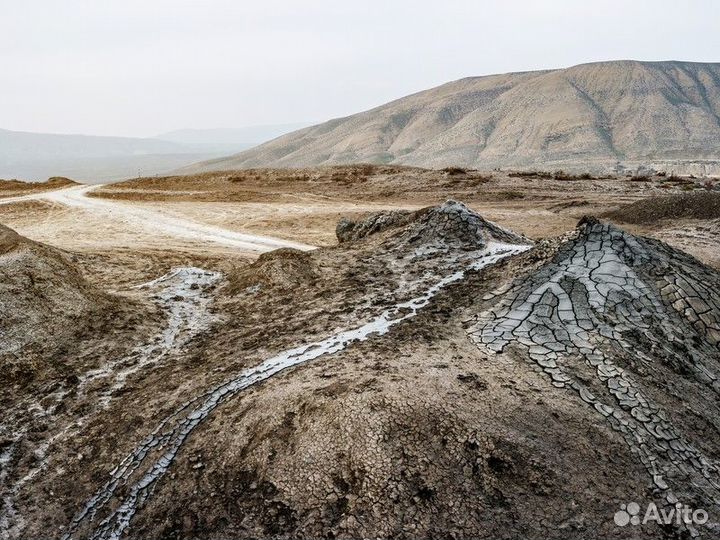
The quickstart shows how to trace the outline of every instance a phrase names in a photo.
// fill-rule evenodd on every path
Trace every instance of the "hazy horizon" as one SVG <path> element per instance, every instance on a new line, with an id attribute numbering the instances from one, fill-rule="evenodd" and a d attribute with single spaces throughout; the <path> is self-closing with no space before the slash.
<path id="1" fill-rule="evenodd" d="M 61 3 L 43 1 L 5 6 L 0 26 L 0 44 L 4 50 L 0 128 L 19 131 L 146 137 L 180 129 L 210 129 L 320 121 L 365 110 L 391 100 L 459 78 L 505 72 L 560 68 L 586 62 L 627 59 L 652 61 L 675 60 L 706 62 L 720 60 L 720 42 L 714 37 L 720 6 L 708 0 L 697 0 L 677 5 L 669 1 L 624 3 L 616 1 L 588 4 L 565 1 L 482 3 L 455 0 L 441 3 L 399 1 L 388 5 L 376 2 L 341 5 L 324 0 L 305 5 L 276 1 L 249 5 L 223 0 L 204 3 L 162 0 L 150 3 L 137 0 L 97 2 L 75 0 Z"/>
<path id="2" fill-rule="evenodd" d="M 62 135 L 84 137 L 82 136 L 99 137 L 106 137 L 140 139 L 150 139 L 173 140 L 171 136 L 177 134 L 188 132 L 215 132 L 219 133 L 226 132 L 241 132 L 255 130 L 262 130 L 287 128 L 287 130 L 294 130 L 314 124 L 312 122 L 301 122 L 270 124 L 261 124 L 196 128 L 194 127 L 185 127 L 148 135 L 125 135 L 103 134 L 91 134 L 79 132 L 57 132 L 35 131 L 15 129 L 9 129 L 0 125 L 0 131 L 8 132 L 44 135 Z M 257 140 L 249 139 L 245 142 L 260 143 L 266 139 L 259 139 Z"/>

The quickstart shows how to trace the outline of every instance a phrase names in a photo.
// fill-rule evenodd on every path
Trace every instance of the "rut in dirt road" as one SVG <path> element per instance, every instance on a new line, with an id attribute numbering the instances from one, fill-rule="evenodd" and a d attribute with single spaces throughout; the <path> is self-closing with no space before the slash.
<path id="1" fill-rule="evenodd" d="M 342 350 L 354 343 L 385 334 L 395 325 L 414 316 L 431 301 L 434 296 L 449 285 L 463 279 L 467 270 L 479 270 L 503 259 L 530 249 L 529 245 L 516 245 L 491 242 L 470 265 L 443 278 L 411 300 L 394 305 L 369 322 L 357 328 L 341 332 L 321 341 L 284 351 L 253 368 L 245 370 L 237 377 L 187 402 L 160 423 L 110 474 L 111 478 L 87 503 L 70 525 L 63 538 L 119 539 L 128 528 L 135 513 L 152 495 L 157 483 L 168 470 L 183 444 L 197 426 L 221 404 L 245 389 L 266 380 L 287 369 Z M 107 514 L 96 526 L 92 525 L 100 513 Z M 123 495 L 115 495 L 118 489 Z"/>

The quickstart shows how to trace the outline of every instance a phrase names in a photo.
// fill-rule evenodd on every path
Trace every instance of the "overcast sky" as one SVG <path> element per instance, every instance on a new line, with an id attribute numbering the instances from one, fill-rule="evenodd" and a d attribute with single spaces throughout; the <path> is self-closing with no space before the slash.
<path id="1" fill-rule="evenodd" d="M 324 120 L 353 113 L 420 90 L 466 76 L 568 66 L 584 62 L 613 59 L 720 61 L 720 2 L 713 0 L 535 1 L 385 0 L 343 1 L 203 0 L 0 0 L 0 128 L 44 132 L 145 136 L 180 128 L 212 128 Z"/>

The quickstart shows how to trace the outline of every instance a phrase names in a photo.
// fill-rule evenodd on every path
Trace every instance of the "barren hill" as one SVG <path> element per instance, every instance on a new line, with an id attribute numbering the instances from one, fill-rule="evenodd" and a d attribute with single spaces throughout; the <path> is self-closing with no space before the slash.
<path id="1" fill-rule="evenodd" d="M 268 166 L 281 167 L 338 164 L 360 162 L 407 164 L 428 167 L 461 166 L 485 169 L 497 167 L 562 167 L 568 169 L 610 170 L 619 162 L 631 169 L 641 165 L 660 169 L 713 174 L 720 173 L 720 63 L 614 61 L 579 65 L 572 68 L 466 78 L 414 94 L 364 112 L 297 131 L 230 157 L 205 162 L 182 169 L 187 172 Z"/>

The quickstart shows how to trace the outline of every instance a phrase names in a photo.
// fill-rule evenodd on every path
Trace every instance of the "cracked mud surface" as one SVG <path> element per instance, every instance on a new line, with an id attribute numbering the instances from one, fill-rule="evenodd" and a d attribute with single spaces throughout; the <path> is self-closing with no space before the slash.
<path id="1" fill-rule="evenodd" d="M 578 237 L 562 246 L 552 262 L 509 290 L 488 293 L 487 299 L 500 300 L 492 309 L 480 315 L 470 335 L 478 344 L 501 354 L 511 344 L 525 347 L 529 359 L 550 377 L 554 386 L 572 389 L 622 435 L 633 453 L 640 458 L 654 486 L 654 496 L 663 498 L 669 507 L 690 501 L 699 507 L 720 505 L 720 471 L 715 451 L 707 454 L 696 446 L 697 433 L 686 433 L 682 422 L 675 423 L 646 385 L 655 383 L 644 371 L 659 363 L 675 375 L 674 379 L 698 386 L 693 390 L 714 406 L 703 412 L 709 425 L 717 429 L 717 397 L 720 390 L 720 282 L 718 274 L 657 242 L 636 238 L 610 225 L 590 220 L 580 225 Z M 700 534 L 693 527 L 687 527 L 692 536 Z"/>
<path id="2" fill-rule="evenodd" d="M 1 398 L 6 414 L 0 422 L 0 538 L 305 538 L 309 537 L 492 538 L 628 538 L 611 520 L 621 503 L 652 500 L 666 508 L 679 501 L 720 515 L 719 457 L 720 281 L 717 271 L 667 245 L 588 218 L 565 235 L 533 242 L 482 218 L 460 203 L 448 202 L 440 207 L 351 218 L 338 228 L 339 246 L 308 252 L 281 248 L 251 262 L 222 250 L 199 254 L 194 246 L 143 249 L 139 257 L 126 249 L 62 252 L 10 236 L 11 256 L 2 255 L 0 302 L 15 312 L 21 302 L 28 315 L 26 341 L 6 341 L 36 356 L 1 356 L 15 371 Z M 716 537 L 713 522 L 696 528 L 641 526 L 631 531 L 636 538 Z M 44 317 L 43 306 L 67 302 L 67 298 L 83 299 L 66 319 Z M 23 298 L 6 291 L 28 291 Z"/>

